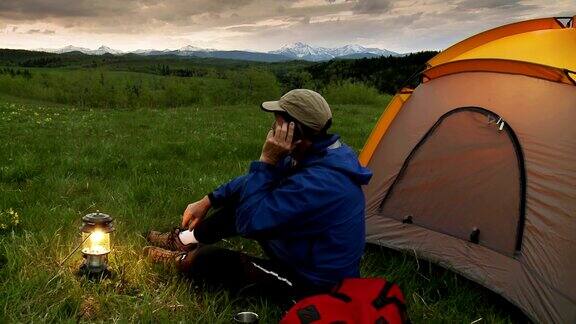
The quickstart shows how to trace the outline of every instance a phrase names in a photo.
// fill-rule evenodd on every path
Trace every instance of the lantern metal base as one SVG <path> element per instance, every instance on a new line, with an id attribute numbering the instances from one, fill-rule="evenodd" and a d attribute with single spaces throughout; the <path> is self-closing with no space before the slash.
<path id="1" fill-rule="evenodd" d="M 92 280 L 99 280 L 113 277 L 113 273 L 107 266 L 103 268 L 99 269 L 94 269 L 83 263 L 77 273 L 80 276 L 84 276 Z"/>
<path id="2" fill-rule="evenodd" d="M 107 254 L 96 255 L 84 254 L 84 261 L 79 270 L 77 275 L 85 276 L 91 279 L 95 279 L 97 280 L 111 277 L 112 273 L 107 265 Z"/>

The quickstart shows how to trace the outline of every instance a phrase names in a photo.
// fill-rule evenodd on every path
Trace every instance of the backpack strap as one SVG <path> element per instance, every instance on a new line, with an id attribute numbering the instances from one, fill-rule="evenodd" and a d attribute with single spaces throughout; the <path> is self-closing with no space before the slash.
<path id="1" fill-rule="evenodd" d="M 352 301 L 352 298 L 345 294 L 338 292 L 332 292 L 328 294 L 334 298 L 338 299 L 346 303 L 348 303 Z"/>
<path id="2" fill-rule="evenodd" d="M 385 285 L 383 287 L 377 297 L 373 300 L 372 304 L 375 309 L 379 310 L 389 304 L 394 304 L 398 310 L 403 321 L 404 322 L 409 322 L 407 318 L 406 306 L 402 301 L 395 296 L 388 297 L 390 290 L 396 285 L 391 282 L 386 281 Z"/>
<path id="3" fill-rule="evenodd" d="M 383 287 L 376 298 L 373 300 L 372 305 L 378 310 L 391 302 L 387 296 L 389 292 L 393 285 L 390 281 L 386 281 Z"/>

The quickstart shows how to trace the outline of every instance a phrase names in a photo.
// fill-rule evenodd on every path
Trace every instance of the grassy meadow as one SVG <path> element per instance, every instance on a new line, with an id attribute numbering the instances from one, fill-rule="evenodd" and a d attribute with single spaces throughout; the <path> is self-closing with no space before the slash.
<path id="1" fill-rule="evenodd" d="M 261 315 L 262 323 L 275 323 L 281 316 L 281 311 L 267 300 L 232 296 L 224 291 L 204 289 L 179 276 L 172 270 L 153 265 L 144 259 L 141 252 L 146 243 L 142 233 L 150 229 L 167 230 L 178 224 L 184 207 L 222 183 L 245 172 L 250 161 L 257 158 L 272 117 L 259 110 L 258 102 L 277 98 L 286 88 L 272 72 L 258 69 L 232 72 L 226 78 L 164 76 L 126 71 L 33 68 L 31 76 L 0 74 L 0 322 L 156 322 L 227 323 L 237 311 L 251 310 Z M 468 323 L 472 322 L 505 323 L 525 320 L 515 309 L 491 292 L 451 272 L 417 259 L 415 255 L 369 246 L 363 259 L 362 270 L 364 276 L 381 276 L 400 284 L 406 296 L 410 318 L 414 323 Z M 318 88 L 332 105 L 335 120 L 333 131 L 342 135 L 343 141 L 359 151 L 390 97 L 367 85 L 345 81 Z M 78 244 L 81 216 L 97 210 L 113 215 L 116 227 L 110 264 L 116 276 L 96 284 L 74 274 L 82 259 L 79 251 L 61 265 Z M 236 237 L 220 244 L 256 254 L 262 253 L 253 242 Z M 129 85 L 140 86 L 137 95 Z"/>

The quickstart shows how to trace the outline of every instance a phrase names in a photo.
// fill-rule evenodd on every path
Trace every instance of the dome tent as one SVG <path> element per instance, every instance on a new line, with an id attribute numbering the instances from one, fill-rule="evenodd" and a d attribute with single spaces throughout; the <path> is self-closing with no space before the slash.
<path id="1" fill-rule="evenodd" d="M 360 161 L 375 174 L 366 188 L 366 241 L 401 250 L 417 251 L 418 255 L 455 271 L 497 292 L 516 305 L 537 322 L 576 323 L 576 169 L 576 30 L 573 18 L 545 18 L 510 24 L 481 33 L 454 45 L 428 61 L 421 83 L 416 89 L 402 89 L 392 100 L 382 115 L 360 154 Z"/>

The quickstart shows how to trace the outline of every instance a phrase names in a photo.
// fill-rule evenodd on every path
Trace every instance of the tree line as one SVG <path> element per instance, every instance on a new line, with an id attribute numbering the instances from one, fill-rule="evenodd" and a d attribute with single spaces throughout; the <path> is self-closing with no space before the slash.
<path id="1" fill-rule="evenodd" d="M 75 53 L 57 54 L 18 50 L 0 50 L 0 66 L 29 68 L 40 67 L 81 68 L 150 73 L 162 76 L 170 76 L 186 78 L 200 78 L 205 77 L 223 79 L 228 79 L 232 73 L 241 73 L 255 69 L 269 71 L 278 79 L 282 89 L 303 88 L 309 88 L 320 89 L 331 84 L 347 82 L 352 83 L 361 83 L 374 88 L 381 93 L 393 94 L 404 86 L 416 86 L 419 82 L 418 74 L 425 68 L 425 63 L 438 52 L 430 51 L 412 53 L 407 55 L 357 59 L 336 59 L 325 62 L 314 62 L 298 61 L 271 63 L 241 61 L 221 59 L 191 57 L 187 58 L 168 56 L 151 57 L 132 55 L 114 56 L 110 55 L 102 56 L 91 56 L 76 52 Z"/>

